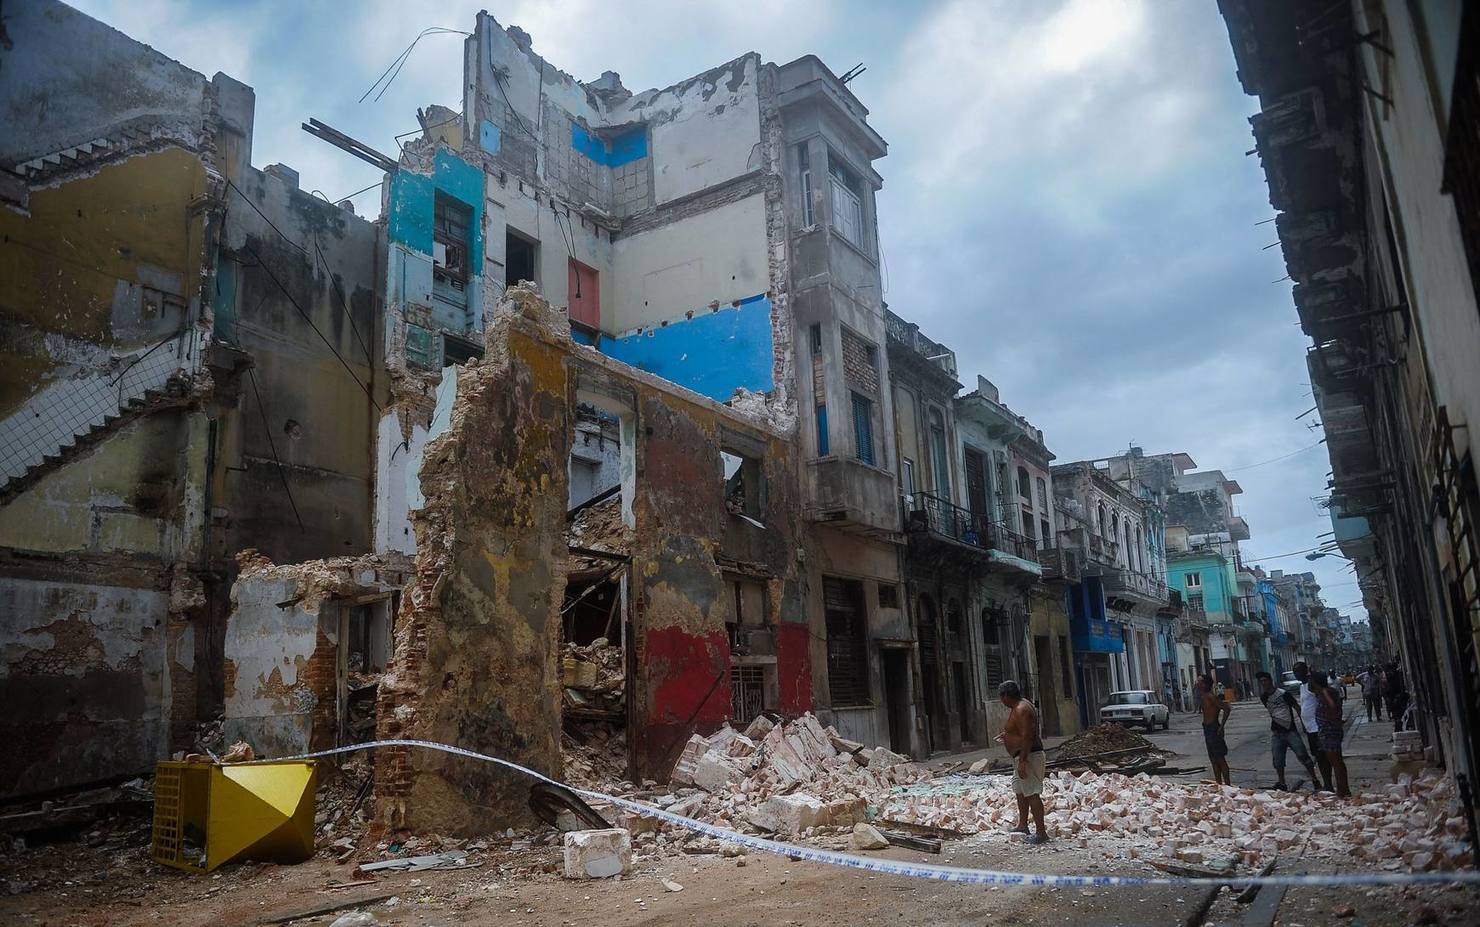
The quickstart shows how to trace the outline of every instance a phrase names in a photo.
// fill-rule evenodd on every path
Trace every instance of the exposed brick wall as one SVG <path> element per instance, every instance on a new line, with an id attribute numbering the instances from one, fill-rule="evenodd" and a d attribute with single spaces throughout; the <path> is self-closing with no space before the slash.
<path id="1" fill-rule="evenodd" d="M 842 343 L 845 378 L 850 388 L 874 397 L 879 396 L 879 373 L 877 365 L 877 347 L 844 327 L 842 331 Z"/>

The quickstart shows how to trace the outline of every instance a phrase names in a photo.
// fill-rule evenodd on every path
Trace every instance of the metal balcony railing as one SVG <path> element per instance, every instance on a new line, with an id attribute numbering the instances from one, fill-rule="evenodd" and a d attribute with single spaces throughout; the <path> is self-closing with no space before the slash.
<path id="1" fill-rule="evenodd" d="M 986 550 L 991 549 L 999 550 L 1024 560 L 1037 561 L 1035 544 L 1030 538 L 1012 531 L 1000 523 L 993 523 L 983 514 L 974 513 L 927 492 L 918 492 L 906 497 L 906 531 L 912 532 L 927 531 L 936 535 Z"/>

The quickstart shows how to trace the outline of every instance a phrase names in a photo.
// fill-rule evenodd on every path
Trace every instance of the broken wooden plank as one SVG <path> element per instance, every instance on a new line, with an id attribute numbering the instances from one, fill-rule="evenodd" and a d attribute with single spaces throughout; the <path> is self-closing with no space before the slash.
<path id="1" fill-rule="evenodd" d="M 877 824 L 909 834 L 940 839 L 962 839 L 970 835 L 962 831 L 936 826 L 903 821 L 887 818 L 880 818 Z"/>
<path id="2" fill-rule="evenodd" d="M 381 902 L 396 896 L 398 892 L 388 892 L 351 899 L 346 899 L 291 913 L 267 916 L 256 921 L 261 925 L 285 924 L 297 920 L 321 916 L 337 912 L 349 908 L 354 908 Z"/>
<path id="3" fill-rule="evenodd" d="M 1242 904 L 1247 904 L 1252 901 L 1262 888 L 1257 882 L 1243 888 L 1235 900 Z M 1277 857 L 1272 857 L 1257 873 L 1258 877 L 1268 876 L 1273 870 L 1277 861 Z"/>
<path id="4" fill-rule="evenodd" d="M 880 833 L 888 840 L 891 845 L 917 850 L 923 852 L 938 854 L 942 852 L 942 842 L 938 839 L 917 836 L 897 831 L 880 829 Z"/>

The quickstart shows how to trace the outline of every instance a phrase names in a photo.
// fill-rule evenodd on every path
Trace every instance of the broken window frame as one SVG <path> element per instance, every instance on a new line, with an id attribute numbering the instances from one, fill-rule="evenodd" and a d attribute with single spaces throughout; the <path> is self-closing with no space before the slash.
<path id="1" fill-rule="evenodd" d="M 767 495 L 764 467 L 764 447 L 756 439 L 725 429 L 720 441 L 720 465 L 721 477 L 724 482 L 724 500 L 726 508 L 731 514 L 741 514 L 758 521 L 765 517 Z M 727 473 L 727 459 L 733 459 L 739 462 L 733 473 Z M 737 489 L 739 493 L 738 505 L 735 496 Z"/>
<path id="2" fill-rule="evenodd" d="M 433 277 L 435 297 L 464 309 L 467 307 L 467 285 L 472 275 L 471 256 L 472 225 L 474 212 L 473 207 L 441 191 L 437 191 L 434 198 L 433 233 Z M 437 258 L 437 246 L 442 248 L 442 259 Z"/>

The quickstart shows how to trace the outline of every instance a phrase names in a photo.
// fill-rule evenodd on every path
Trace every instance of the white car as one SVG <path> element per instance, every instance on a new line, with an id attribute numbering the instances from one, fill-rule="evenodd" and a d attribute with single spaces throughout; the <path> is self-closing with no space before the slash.
<path id="1" fill-rule="evenodd" d="M 1130 690 L 1110 693 L 1109 701 L 1100 710 L 1101 723 L 1141 724 L 1150 732 L 1159 724 L 1164 730 L 1169 728 L 1170 709 L 1161 701 L 1159 694 L 1149 690 Z"/>

